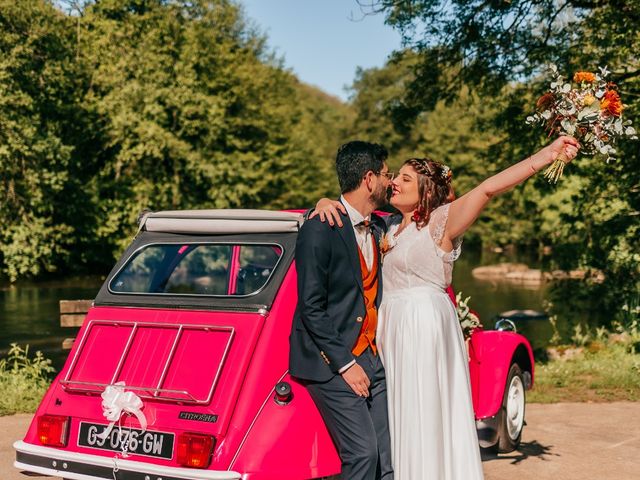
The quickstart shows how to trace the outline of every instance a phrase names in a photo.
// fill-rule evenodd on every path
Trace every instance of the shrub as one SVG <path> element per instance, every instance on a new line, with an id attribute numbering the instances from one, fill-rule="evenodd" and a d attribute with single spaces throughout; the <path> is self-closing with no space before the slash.
<path id="1" fill-rule="evenodd" d="M 612 332 L 601 327 L 593 331 L 579 326 L 575 328 L 572 340 L 573 344 L 555 346 L 556 357 L 549 362 L 536 365 L 536 380 L 534 388 L 527 397 L 529 401 L 535 403 L 619 401 L 639 401 L 640 397 L 640 322 L 634 318 L 624 324 L 614 320 Z"/>
<path id="2" fill-rule="evenodd" d="M 0 359 L 0 400 L 0 415 L 6 415 L 23 412 L 34 412 L 47 389 L 50 382 L 50 376 L 54 371 L 50 359 L 46 359 L 39 350 L 33 358 L 29 358 L 29 346 L 22 348 L 15 343 L 12 343 L 6 358 Z"/>

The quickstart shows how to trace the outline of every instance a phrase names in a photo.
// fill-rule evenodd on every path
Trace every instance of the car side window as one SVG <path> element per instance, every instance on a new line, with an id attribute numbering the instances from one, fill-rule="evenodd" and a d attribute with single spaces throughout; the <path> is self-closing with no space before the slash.
<path id="1" fill-rule="evenodd" d="M 270 276 L 282 253 L 282 248 L 275 246 L 266 248 L 260 245 L 245 245 L 240 247 L 239 265 L 235 295 L 247 295 L 260 289 L 266 282 Z"/>

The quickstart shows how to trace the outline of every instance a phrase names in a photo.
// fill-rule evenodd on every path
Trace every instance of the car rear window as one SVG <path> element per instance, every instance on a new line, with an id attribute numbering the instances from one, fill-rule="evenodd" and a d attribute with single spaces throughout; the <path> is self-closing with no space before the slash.
<path id="1" fill-rule="evenodd" d="M 133 254 L 111 281 L 109 287 L 112 293 L 129 294 L 151 294 L 221 296 L 243 296 L 255 294 L 266 285 L 283 253 L 281 245 L 270 244 L 188 243 L 186 244 L 157 244 L 147 245 Z"/>

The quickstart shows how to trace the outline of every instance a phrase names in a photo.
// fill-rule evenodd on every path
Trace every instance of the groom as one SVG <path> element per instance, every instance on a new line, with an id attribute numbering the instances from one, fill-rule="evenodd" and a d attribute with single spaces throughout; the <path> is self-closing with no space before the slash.
<path id="1" fill-rule="evenodd" d="M 298 302 L 290 338 L 290 373 L 303 381 L 318 408 L 335 443 L 342 462 L 342 478 L 351 480 L 394 479 L 391 465 L 385 373 L 377 351 L 375 335 L 378 309 L 382 295 L 382 282 L 379 241 L 386 228 L 382 219 L 371 213 L 385 203 L 390 174 L 386 164 L 387 152 L 381 145 L 358 141 L 352 141 L 340 147 L 336 159 L 336 167 L 342 195 L 340 200 L 348 212 L 342 219 L 352 228 L 338 228 L 322 222 L 317 217 L 306 221 L 300 229 L 296 249 L 296 263 L 298 278 Z"/>

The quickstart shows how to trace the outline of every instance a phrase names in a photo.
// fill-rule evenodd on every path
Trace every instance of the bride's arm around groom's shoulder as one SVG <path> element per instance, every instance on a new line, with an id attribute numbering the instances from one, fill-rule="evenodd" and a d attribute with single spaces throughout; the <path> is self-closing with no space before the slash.
<path id="1" fill-rule="evenodd" d="M 447 224 L 445 230 L 445 238 L 450 241 L 462 235 L 475 221 L 488 202 L 495 196 L 510 190 L 553 162 L 563 152 L 569 162 L 577 155 L 579 147 L 577 140 L 572 137 L 562 136 L 534 154 L 491 177 L 485 180 L 479 185 L 450 204 Z"/>

